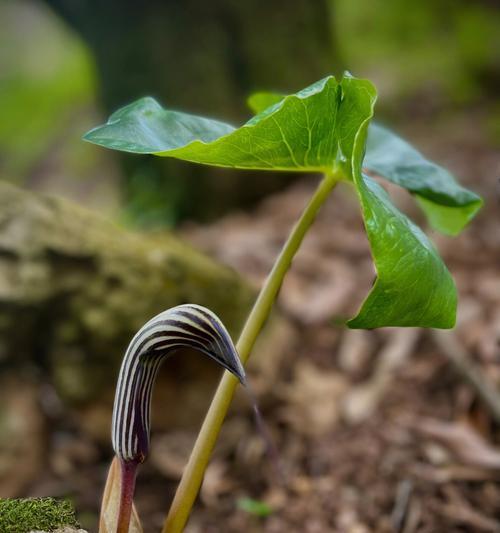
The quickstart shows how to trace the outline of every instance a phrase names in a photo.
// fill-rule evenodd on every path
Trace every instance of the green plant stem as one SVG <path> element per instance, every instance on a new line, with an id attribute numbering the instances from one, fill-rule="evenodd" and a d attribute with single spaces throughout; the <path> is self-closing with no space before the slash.
<path id="1" fill-rule="evenodd" d="M 230 372 L 225 372 L 216 392 L 197 438 L 163 527 L 162 533 L 182 533 L 202 482 L 205 471 L 225 417 L 239 381 Z M 279 255 L 250 313 L 240 336 L 236 347 L 243 364 L 247 361 L 257 337 L 269 315 L 284 278 L 308 230 L 314 221 L 316 215 L 341 176 L 338 172 L 325 175 L 290 234 Z"/>

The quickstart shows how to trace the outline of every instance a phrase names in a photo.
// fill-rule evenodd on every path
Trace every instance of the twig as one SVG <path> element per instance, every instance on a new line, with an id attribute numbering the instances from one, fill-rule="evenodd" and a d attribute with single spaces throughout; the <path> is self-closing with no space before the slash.
<path id="1" fill-rule="evenodd" d="M 370 417 L 391 385 L 396 373 L 411 355 L 420 336 L 422 330 L 415 328 L 406 328 L 393 331 L 385 345 L 379 353 L 375 369 L 371 378 L 365 382 L 352 388 L 345 398 L 343 406 L 343 415 L 349 423 L 358 423 Z"/>
<path id="2" fill-rule="evenodd" d="M 432 335 L 438 346 L 456 370 L 473 388 L 481 400 L 490 411 L 496 422 L 500 422 L 500 395 L 497 391 L 495 386 L 491 381 L 484 373 L 477 364 L 475 364 L 470 356 L 457 339 L 455 333 L 436 330 L 432 330 Z"/>
<path id="3" fill-rule="evenodd" d="M 394 507 L 391 516 L 391 521 L 394 531 L 397 533 L 401 532 L 403 529 L 410 502 L 413 485 L 411 481 L 407 479 L 405 479 L 398 484 Z"/>

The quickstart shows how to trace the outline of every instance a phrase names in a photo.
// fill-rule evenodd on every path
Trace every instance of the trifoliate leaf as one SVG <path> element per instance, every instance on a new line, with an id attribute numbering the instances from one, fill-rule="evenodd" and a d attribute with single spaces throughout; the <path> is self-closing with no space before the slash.
<path id="1" fill-rule="evenodd" d="M 164 109 L 151 98 L 142 99 L 114 113 L 108 123 L 89 132 L 84 138 L 99 145 L 137 153 L 148 153 L 216 166 L 254 169 L 336 173 L 355 186 L 361 205 L 365 225 L 378 275 L 377 281 L 357 316 L 347 323 L 350 327 L 415 326 L 447 328 L 454 324 L 456 308 L 456 291 L 450 275 L 430 241 L 409 219 L 395 208 L 382 188 L 361 172 L 363 165 L 414 192 L 436 226 L 450 230 L 462 225 L 464 216 L 470 218 L 475 211 L 478 197 L 458 185 L 446 171 L 427 161 L 403 141 L 379 126 L 370 126 L 368 148 L 364 164 L 366 140 L 377 92 L 370 82 L 347 75 L 339 82 L 330 76 L 293 95 L 283 96 L 270 93 L 262 93 L 250 99 L 250 105 L 260 113 L 238 129 L 221 122 Z M 465 213 L 446 218 L 444 208 L 467 209 Z"/>

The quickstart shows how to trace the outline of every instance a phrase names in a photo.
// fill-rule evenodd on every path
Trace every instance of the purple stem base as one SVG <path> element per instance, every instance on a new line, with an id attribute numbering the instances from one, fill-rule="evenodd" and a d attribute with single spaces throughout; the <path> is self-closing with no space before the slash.
<path id="1" fill-rule="evenodd" d="M 117 529 L 116 533 L 128 533 L 132 509 L 138 463 L 135 461 L 125 461 L 120 459 L 121 473 L 120 504 L 117 525 Z"/>

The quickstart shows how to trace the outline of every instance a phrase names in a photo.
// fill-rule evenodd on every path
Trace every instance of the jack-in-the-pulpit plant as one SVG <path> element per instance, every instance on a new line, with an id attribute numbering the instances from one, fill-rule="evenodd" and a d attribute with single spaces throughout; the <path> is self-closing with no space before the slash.
<path id="1" fill-rule="evenodd" d="M 482 198 L 458 184 L 449 172 L 426 159 L 406 142 L 385 128 L 372 122 L 377 93 L 371 82 L 346 74 L 338 81 L 331 75 L 294 94 L 286 96 L 260 92 L 248 100 L 256 115 L 239 128 L 217 121 L 164 109 L 152 98 L 143 98 L 115 112 L 107 123 L 88 132 L 85 139 L 98 145 L 129 152 L 175 158 L 191 162 L 223 167 L 323 174 L 323 178 L 284 245 L 246 323 L 236 347 L 244 364 L 269 313 L 290 264 L 317 212 L 339 181 L 353 187 L 358 199 L 377 274 L 376 281 L 358 313 L 346 325 L 351 328 L 374 328 L 386 326 L 414 326 L 440 328 L 452 328 L 455 322 L 457 299 L 455 283 L 430 240 L 411 220 L 396 208 L 383 188 L 372 176 L 380 176 L 408 190 L 423 210 L 432 228 L 449 235 L 458 235 L 482 205 Z M 236 379 L 226 374 L 222 380 L 203 425 L 166 520 L 163 533 L 177 533 L 183 530 L 202 480 L 204 472 L 237 383 Z"/>
<path id="2" fill-rule="evenodd" d="M 165 358 L 181 348 L 191 348 L 206 354 L 237 377 L 241 383 L 245 384 L 245 372 L 241 364 L 233 343 L 225 327 L 215 314 L 203 307 L 197 305 L 185 304 L 167 310 L 159 314 L 146 323 L 133 338 L 126 351 L 119 374 L 115 398 L 112 421 L 112 442 L 115 453 L 119 460 L 121 469 L 121 492 L 119 512 L 117 523 L 117 533 L 128 533 L 137 467 L 145 460 L 149 452 L 151 399 L 154 382 L 160 366 Z"/>

